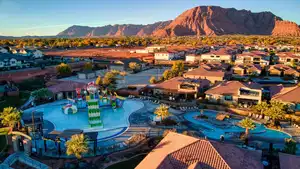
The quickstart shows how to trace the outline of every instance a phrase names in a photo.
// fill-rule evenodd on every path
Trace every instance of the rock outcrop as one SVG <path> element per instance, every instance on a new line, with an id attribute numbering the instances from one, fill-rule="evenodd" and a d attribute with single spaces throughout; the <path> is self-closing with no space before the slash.
<path id="1" fill-rule="evenodd" d="M 284 21 L 279 17 L 270 12 L 265 12 L 253 13 L 247 10 L 237 10 L 233 8 L 223 8 L 216 6 L 200 6 L 187 10 L 173 20 L 172 21 L 158 22 L 153 24 L 143 25 L 123 24 L 125 25 L 110 25 L 99 27 L 73 26 L 58 34 L 58 36 L 83 37 L 88 36 L 94 37 L 103 36 L 157 36 L 161 37 L 178 36 L 186 36 L 193 35 L 202 36 L 207 35 L 211 36 L 216 35 L 241 34 L 248 35 L 264 35 L 287 36 L 300 36 L 300 27 L 295 23 L 287 21 Z"/>

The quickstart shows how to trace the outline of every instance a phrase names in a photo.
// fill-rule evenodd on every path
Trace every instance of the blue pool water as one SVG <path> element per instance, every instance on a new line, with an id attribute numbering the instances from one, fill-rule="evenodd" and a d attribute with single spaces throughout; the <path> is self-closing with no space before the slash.
<path id="1" fill-rule="evenodd" d="M 220 139 L 221 134 L 222 135 L 227 139 L 238 137 L 240 133 L 245 131 L 245 129 L 240 127 L 236 125 L 235 124 L 241 120 L 239 119 L 232 119 L 234 118 L 227 119 L 223 121 L 219 121 L 215 119 L 218 112 L 214 111 L 206 110 L 202 113 L 207 116 L 208 116 L 208 119 L 195 119 L 196 116 L 201 114 L 198 112 L 190 112 L 185 114 L 184 117 L 185 119 L 193 124 L 192 126 L 196 129 L 200 130 L 203 134 L 209 138 L 214 139 Z M 255 139 L 261 140 L 278 142 L 282 141 L 286 138 L 290 138 L 291 137 L 287 134 L 283 132 L 278 131 L 269 129 L 267 129 L 264 125 L 256 123 L 256 127 L 254 130 L 250 130 L 251 137 Z"/>
<path id="2" fill-rule="evenodd" d="M 62 111 L 62 107 L 66 105 L 69 101 L 62 100 L 28 109 L 23 112 L 26 113 L 30 113 L 30 115 L 32 111 L 42 112 L 44 113 L 43 118 L 53 123 L 55 130 L 62 131 L 68 129 L 81 129 L 85 132 L 98 132 L 98 139 L 102 139 L 109 138 L 116 135 L 116 134 L 124 132 L 124 128 L 128 127 L 129 123 L 128 119 L 131 113 L 140 109 L 145 105 L 142 102 L 130 100 L 126 100 L 123 104 L 122 108 L 113 109 L 110 107 L 100 107 L 101 119 L 104 127 L 90 127 L 88 119 L 87 109 L 78 109 L 78 112 L 74 114 L 64 114 Z"/>

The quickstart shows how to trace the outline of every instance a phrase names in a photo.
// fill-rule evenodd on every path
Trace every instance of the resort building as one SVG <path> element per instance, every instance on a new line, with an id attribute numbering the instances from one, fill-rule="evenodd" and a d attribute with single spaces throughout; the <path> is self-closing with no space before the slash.
<path id="1" fill-rule="evenodd" d="M 176 99 L 174 100 L 183 99 L 193 99 L 198 98 L 198 94 L 203 92 L 210 87 L 210 82 L 206 79 L 192 79 L 180 77 L 176 77 L 169 80 L 167 80 L 161 83 L 149 86 L 152 90 L 154 96 L 157 96 L 169 99 L 170 97 Z"/>
<path id="2" fill-rule="evenodd" d="M 188 53 L 185 57 L 185 61 L 191 63 L 196 63 L 200 61 L 201 59 L 201 55 L 189 54 Z"/>
<path id="3" fill-rule="evenodd" d="M 207 101 L 209 102 L 223 104 L 229 103 L 230 104 L 238 104 L 251 105 L 256 104 L 261 102 L 262 98 L 262 88 L 259 84 L 251 82 L 247 82 L 231 81 L 226 81 L 210 89 L 205 92 Z"/>
<path id="4" fill-rule="evenodd" d="M 114 62 L 110 64 L 110 70 L 112 70 L 127 71 L 131 70 L 129 66 L 130 63 L 133 62 L 134 62 L 140 65 L 140 69 L 143 70 L 146 68 L 147 64 L 148 63 L 146 63 L 141 60 L 137 58 L 129 58 L 127 59 L 118 60 L 112 61 Z"/>
<path id="5" fill-rule="evenodd" d="M 215 62 L 212 63 L 202 64 L 199 68 L 193 69 L 189 71 L 184 74 L 183 75 L 184 78 L 199 79 L 206 79 L 210 81 L 212 83 L 214 83 L 225 80 L 226 79 L 230 79 L 231 77 L 231 72 L 225 70 L 228 69 L 227 64 L 223 64 L 219 63 L 220 64 L 215 64 Z"/>
<path id="6" fill-rule="evenodd" d="M 265 66 L 269 65 L 270 61 L 270 56 L 267 56 L 266 52 L 254 51 L 252 52 L 245 52 L 241 54 L 237 54 L 236 57 L 235 64 L 258 64 L 264 67 Z"/>
<path id="7" fill-rule="evenodd" d="M 173 52 L 167 51 L 165 52 L 158 52 L 154 54 L 154 59 L 157 60 L 172 60 L 176 58 L 176 54 Z"/>
<path id="8" fill-rule="evenodd" d="M 299 71 L 287 65 L 281 64 L 277 64 L 275 65 L 271 65 L 268 69 L 269 75 L 274 76 L 286 76 L 295 77 L 299 77 L 300 75 Z"/>
<path id="9" fill-rule="evenodd" d="M 69 98 L 72 99 L 76 97 L 76 89 L 78 88 L 82 89 L 86 88 L 87 84 L 83 83 L 76 82 L 70 81 L 54 81 L 56 82 L 52 82 L 51 86 L 48 87 L 48 88 L 54 95 L 54 100 L 60 100 Z"/>
<path id="10" fill-rule="evenodd" d="M 285 52 L 281 52 L 277 54 L 277 55 L 279 59 L 279 63 L 286 64 L 286 65 L 295 66 L 300 64 L 300 53 Z"/>
<path id="11" fill-rule="evenodd" d="M 2 47 L 0 47 L 0 53 L 8 53 L 8 50 Z"/>
<path id="12" fill-rule="evenodd" d="M 166 46 L 162 46 L 154 45 L 155 46 L 150 46 L 146 47 L 145 51 L 146 49 L 148 52 L 149 53 L 153 53 L 158 52 L 162 50 L 166 50 Z"/>
<path id="13" fill-rule="evenodd" d="M 208 53 L 204 54 L 201 55 L 201 61 L 204 62 L 209 62 L 216 61 L 226 63 L 230 63 L 235 59 L 233 54 L 229 51 L 224 48 L 222 48 L 216 51 L 212 51 Z"/>
<path id="14" fill-rule="evenodd" d="M 25 67 L 29 67 L 29 66 L 32 61 L 29 57 L 18 55 L 9 54 L 5 53 L 0 53 L 0 69 L 9 69 L 16 68 L 16 69 Z"/>
<path id="15" fill-rule="evenodd" d="M 290 107 L 291 108 L 296 111 L 300 111 L 300 95 L 299 97 L 300 90 L 300 86 L 296 86 L 296 87 L 291 88 L 288 90 L 283 90 L 279 93 L 272 97 L 272 100 L 276 100 L 284 103 L 289 105 Z"/>
<path id="16" fill-rule="evenodd" d="M 255 64 L 247 63 L 249 64 L 245 64 L 235 65 L 236 66 L 232 67 L 232 71 L 234 77 L 236 75 L 241 76 L 247 76 L 251 75 L 258 76 L 261 74 L 262 69 L 260 65 L 259 64 Z"/>
<path id="17" fill-rule="evenodd" d="M 176 133 L 170 132 L 142 161 L 135 169 L 204 169 L 202 168 L 211 169 L 263 169 L 264 167 L 261 160 L 262 156 L 262 151 L 258 150 L 252 150 L 240 148 L 235 145 L 231 144 L 227 144 L 209 140 L 196 138 Z"/>

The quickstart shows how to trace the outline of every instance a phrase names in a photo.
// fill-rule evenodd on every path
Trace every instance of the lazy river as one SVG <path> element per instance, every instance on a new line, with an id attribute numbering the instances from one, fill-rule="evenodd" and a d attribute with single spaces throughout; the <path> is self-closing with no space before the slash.
<path id="1" fill-rule="evenodd" d="M 238 137 L 240 133 L 245 131 L 245 129 L 240 127 L 235 124 L 241 120 L 241 119 L 230 118 L 223 120 L 225 121 L 220 121 L 216 120 L 216 117 L 218 112 L 211 110 L 204 110 L 203 114 L 207 116 L 208 118 L 209 119 L 204 119 L 194 118 L 201 113 L 197 112 L 189 112 L 184 115 L 184 118 L 192 124 L 193 125 L 191 125 L 194 129 L 199 130 L 206 136 L 211 139 L 219 139 L 223 135 L 225 139 L 232 139 Z M 284 141 L 285 138 L 290 138 L 290 135 L 286 134 L 286 133 L 266 128 L 263 124 L 255 123 L 256 127 L 254 130 L 250 130 L 250 134 L 252 139 L 274 142 L 279 142 Z"/>

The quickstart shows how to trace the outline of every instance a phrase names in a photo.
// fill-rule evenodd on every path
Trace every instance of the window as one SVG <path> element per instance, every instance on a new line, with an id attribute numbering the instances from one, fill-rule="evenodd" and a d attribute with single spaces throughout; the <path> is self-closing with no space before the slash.
<path id="1" fill-rule="evenodd" d="M 11 61 L 11 64 L 16 64 L 16 61 L 12 60 L 14 61 Z"/>
<path id="2" fill-rule="evenodd" d="M 300 103 L 297 103 L 295 106 L 296 111 L 297 110 L 300 110 Z"/>
<path id="3" fill-rule="evenodd" d="M 291 62 L 291 59 L 288 59 L 285 61 L 290 62 Z"/>
<path id="4" fill-rule="evenodd" d="M 211 57 L 212 58 L 214 58 L 213 54 Z"/>
<path id="5" fill-rule="evenodd" d="M 216 56 L 216 58 L 220 58 L 220 56 Z"/>
<path id="6" fill-rule="evenodd" d="M 233 99 L 231 95 L 225 95 L 224 98 L 224 100 L 228 101 L 232 101 Z"/>

